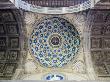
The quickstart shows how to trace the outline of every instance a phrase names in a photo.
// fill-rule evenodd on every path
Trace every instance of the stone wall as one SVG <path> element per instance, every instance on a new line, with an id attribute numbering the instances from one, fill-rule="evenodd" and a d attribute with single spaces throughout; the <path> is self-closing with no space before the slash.
<path id="1" fill-rule="evenodd" d="M 24 47 L 22 44 L 25 44 L 23 43 L 24 41 L 24 36 L 21 31 L 23 30 L 21 30 L 22 26 L 22 22 L 19 18 L 19 11 L 17 10 L 0 10 L 0 79 L 2 80 L 6 80 L 6 79 L 8 80 L 16 77 L 13 75 L 17 72 L 23 71 L 22 70 L 22 64 L 24 59 L 23 55 Z"/>
<path id="2" fill-rule="evenodd" d="M 89 23 L 88 21 L 89 26 L 88 27 L 91 33 L 90 34 L 90 47 L 92 60 L 94 65 L 94 69 L 97 77 L 101 79 L 101 78 L 106 79 L 110 77 L 110 35 L 109 37 L 110 33 L 110 11 L 108 10 L 91 10 L 88 15 L 89 20 L 88 18 Z"/>

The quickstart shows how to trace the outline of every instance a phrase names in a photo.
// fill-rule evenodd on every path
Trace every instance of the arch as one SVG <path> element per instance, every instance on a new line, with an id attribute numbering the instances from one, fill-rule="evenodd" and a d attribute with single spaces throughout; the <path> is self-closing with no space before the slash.
<path id="1" fill-rule="evenodd" d="M 110 35 L 109 26 L 110 26 L 108 21 L 107 23 L 104 18 L 100 21 L 97 19 L 94 21 L 94 17 L 97 17 L 99 14 L 103 16 L 101 17 L 106 17 L 107 14 L 109 14 L 109 11 L 99 10 L 95 11 L 97 10 L 90 10 L 87 17 L 88 18 L 87 23 L 88 24 L 85 30 L 87 32 L 85 33 L 89 35 L 87 36 L 85 35 L 87 39 L 85 40 L 87 40 L 86 43 L 88 40 L 89 47 L 88 45 L 88 49 L 86 48 L 85 50 L 89 53 L 87 54 L 89 58 L 90 57 L 89 63 L 90 61 L 91 63 L 91 68 L 90 72 L 93 73 L 90 75 L 93 75 L 94 79 L 99 79 L 104 78 L 108 79 L 106 78 L 109 77 L 109 67 L 110 63 L 107 61 L 109 61 L 109 57 L 110 51 L 109 53 L 110 45 L 110 38 L 109 33 Z"/>
<path id="2" fill-rule="evenodd" d="M 23 66 L 22 68 L 23 61 L 26 59 L 22 56 L 24 55 L 23 52 L 25 52 L 26 48 L 23 46 L 25 38 L 24 39 L 25 35 L 23 34 L 23 30 L 24 32 L 22 21 L 23 23 L 21 16 L 20 17 L 20 12 L 17 10 L 5 9 L 7 10 L 0 10 L 0 79 L 2 80 L 6 79 L 4 80 L 8 79 L 7 80 L 11 79 L 15 79 L 17 74 L 16 73 L 23 71 Z"/>

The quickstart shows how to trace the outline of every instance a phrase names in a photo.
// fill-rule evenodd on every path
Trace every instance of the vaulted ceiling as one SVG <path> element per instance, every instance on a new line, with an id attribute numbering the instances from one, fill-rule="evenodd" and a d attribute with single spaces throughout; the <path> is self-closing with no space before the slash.
<path id="1" fill-rule="evenodd" d="M 89 1 L 87 0 L 22 0 L 24 1 L 37 6 L 50 7 L 67 7 L 72 6 L 83 3 L 86 1 Z"/>

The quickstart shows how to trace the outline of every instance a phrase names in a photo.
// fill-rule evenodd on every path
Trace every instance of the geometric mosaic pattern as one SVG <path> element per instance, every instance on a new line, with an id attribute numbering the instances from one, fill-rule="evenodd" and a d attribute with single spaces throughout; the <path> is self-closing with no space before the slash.
<path id="1" fill-rule="evenodd" d="M 30 37 L 30 46 L 32 53 L 36 59 L 37 60 L 44 66 L 47 67 L 61 67 L 68 63 L 71 59 L 73 59 L 76 54 L 77 54 L 80 44 L 80 39 L 79 34 L 76 28 L 70 23 L 66 20 L 62 18 L 56 17 L 52 17 L 48 18 L 40 22 L 36 27 L 37 28 L 34 28 L 32 33 Z"/>

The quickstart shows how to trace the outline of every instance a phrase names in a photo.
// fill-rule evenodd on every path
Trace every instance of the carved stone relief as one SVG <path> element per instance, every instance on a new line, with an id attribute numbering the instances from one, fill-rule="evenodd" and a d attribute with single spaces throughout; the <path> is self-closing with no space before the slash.
<path id="1" fill-rule="evenodd" d="M 91 29 L 91 34 L 94 35 L 102 35 L 103 34 L 102 29 L 103 31 L 103 25 L 97 25 L 95 23 Z"/>
<path id="2" fill-rule="evenodd" d="M 21 48 L 20 44 L 21 40 L 20 38 L 21 38 L 20 34 L 21 36 L 20 30 L 21 28 L 19 23 L 22 22 L 17 20 L 19 19 L 19 16 L 16 16 L 18 15 L 16 14 L 20 12 L 16 10 L 0 10 L 0 80 L 8 80 L 12 79 L 12 78 L 15 73 L 17 68 L 20 66 L 21 56 L 22 55 L 21 52 L 22 48 L 25 48 L 23 47 Z M 17 17 L 18 17 L 17 19 L 16 17 Z M 23 44 L 23 41 L 22 42 Z"/>
<path id="3" fill-rule="evenodd" d="M 103 31 L 104 35 L 110 35 L 110 25 L 105 25 L 105 27 Z"/>
<path id="4" fill-rule="evenodd" d="M 94 66 L 95 71 L 97 76 L 102 77 L 109 77 L 110 75 L 110 35 L 109 37 L 110 33 L 110 26 L 108 21 L 110 21 L 108 17 L 110 16 L 108 15 L 110 12 L 110 11 L 106 10 L 96 10 L 98 11 L 94 10 L 90 11 L 93 13 L 95 12 L 95 14 L 90 14 L 95 18 L 94 21 L 90 24 L 92 25 L 91 30 L 91 55 Z"/>
<path id="5" fill-rule="evenodd" d="M 101 48 L 101 38 L 91 38 L 91 48 Z"/>
<path id="6" fill-rule="evenodd" d="M 19 38 L 17 37 L 9 37 L 9 48 L 19 48 Z"/>
<path id="7" fill-rule="evenodd" d="M 18 25 L 16 24 L 11 24 L 13 23 L 9 24 L 6 24 L 6 28 L 8 33 L 11 34 L 18 34 L 19 28 L 18 30 Z"/>

